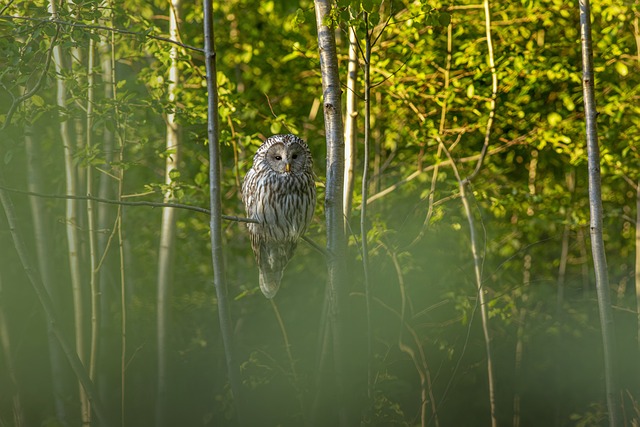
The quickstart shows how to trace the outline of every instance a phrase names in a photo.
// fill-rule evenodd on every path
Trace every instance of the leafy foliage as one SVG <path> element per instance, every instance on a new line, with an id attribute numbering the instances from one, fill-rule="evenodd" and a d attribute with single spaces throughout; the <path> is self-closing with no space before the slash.
<path id="1" fill-rule="evenodd" d="M 464 178 L 473 172 L 484 142 L 491 108 L 492 89 L 483 13 L 480 3 L 339 1 L 330 17 L 338 35 L 341 75 L 346 77 L 348 26 L 354 26 L 363 45 L 365 11 L 377 38 L 372 50 L 372 172 L 368 216 L 373 306 L 375 384 L 371 401 L 366 396 L 365 308 L 358 225 L 361 196 L 355 193 L 353 217 L 348 219 L 349 325 L 354 410 L 368 425 L 417 425 L 424 400 L 428 425 L 488 424 L 488 411 L 485 357 L 466 221 L 451 164 L 438 147 L 441 138 Z M 487 297 L 496 363 L 498 416 L 503 425 L 517 417 L 522 425 L 598 425 L 604 417 L 599 328 L 589 259 L 587 183 L 577 6 L 558 0 L 527 0 L 490 5 L 498 87 L 495 115 L 486 157 L 472 184 L 474 217 L 481 226 L 484 292 Z M 87 97 L 87 40 L 98 41 L 101 60 L 115 61 L 115 96 L 108 95 L 109 76 L 97 77 L 92 134 L 95 142 L 113 133 L 116 145 L 75 146 L 77 171 L 93 166 L 96 185 L 104 174 L 114 195 L 122 172 L 123 200 L 162 200 L 164 185 L 164 115 L 174 111 L 184 134 L 183 159 L 170 184 L 176 202 L 198 206 L 208 206 L 205 79 L 202 46 L 202 6 L 198 3 L 184 3 L 180 52 L 181 79 L 176 103 L 167 100 L 169 56 L 167 2 L 86 0 L 60 7 L 59 23 L 50 22 L 45 2 L 12 2 L 0 8 L 0 124 L 0 167 L 9 187 L 26 189 L 32 177 L 25 175 L 25 135 L 35 137 L 47 194 L 63 193 L 64 169 L 58 125 L 66 119 L 81 142 Z M 325 177 L 321 86 L 312 1 L 217 1 L 214 10 L 220 102 L 224 215 L 243 215 L 239 185 L 260 142 L 272 133 L 293 132 L 308 142 L 314 156 L 320 201 Z M 260 425 L 300 425 L 315 416 L 321 425 L 335 425 L 328 374 L 332 363 L 318 364 L 326 356 L 324 262 L 316 250 L 302 241 L 288 268 L 276 303 L 283 320 L 285 337 L 272 307 L 260 294 L 245 226 L 230 221 L 223 231 L 229 291 L 247 402 Z M 640 66 L 638 62 L 637 5 L 604 0 L 593 7 L 596 85 L 602 160 L 605 232 L 616 318 L 628 418 L 637 420 L 638 379 L 634 277 L 634 208 L 640 165 Z M 110 407 L 132 426 L 152 423 L 155 352 L 155 289 L 160 212 L 146 207 L 122 207 L 124 266 L 119 266 L 116 239 L 110 245 L 102 267 L 109 294 L 103 295 L 103 334 L 107 334 L 97 381 L 107 392 Z M 225 425 L 233 414 L 216 316 L 206 215 L 184 210 L 178 218 L 171 328 L 172 421 L 185 425 Z M 2 307 L 13 345 L 0 361 L 14 360 L 16 385 L 7 370 L 0 374 L 0 388 L 21 393 L 28 426 L 54 417 L 50 377 L 43 359 L 47 352 L 46 325 L 15 256 L 3 216 L 0 220 Z M 49 233 L 56 246 L 50 250 L 58 307 L 70 336 L 72 321 L 62 201 L 46 198 Z M 127 329 L 125 407 L 120 407 L 120 375 L 121 267 L 124 271 Z M 66 72 L 59 76 L 45 66 L 52 41 L 64 48 Z M 22 194 L 11 193 L 21 218 L 20 231 L 31 239 L 29 199 Z M 318 203 L 316 218 L 307 236 L 321 246 L 324 238 L 323 203 Z M 77 387 L 70 379 L 65 400 L 73 425 L 77 419 Z M 56 105 L 56 79 L 64 79 L 70 91 L 63 112 Z M 0 420 L 9 422 L 12 405 L 9 395 L 0 396 Z M 97 233 L 108 239 L 115 227 L 112 221 Z M 15 103 L 42 79 L 34 96 Z M 119 207 L 108 206 L 114 218 Z"/>

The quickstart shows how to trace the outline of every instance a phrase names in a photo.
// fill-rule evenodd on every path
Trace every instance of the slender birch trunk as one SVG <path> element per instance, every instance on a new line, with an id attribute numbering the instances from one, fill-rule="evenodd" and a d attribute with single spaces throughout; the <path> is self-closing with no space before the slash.
<path id="1" fill-rule="evenodd" d="M 172 275 L 173 268 L 177 210 L 166 206 L 162 211 L 162 217 L 158 266 L 157 289 L 157 347 L 158 369 L 157 376 L 158 383 L 156 403 L 156 427 L 167 425 L 167 414 L 168 404 L 167 393 L 169 388 L 168 379 L 168 345 Z M 171 63 L 169 73 L 168 98 L 174 110 L 166 115 L 166 144 L 165 183 L 167 187 L 164 197 L 164 202 L 169 202 L 173 197 L 171 188 L 172 180 L 172 173 L 179 168 L 180 154 L 180 132 L 179 125 L 175 122 L 176 92 L 179 79 L 178 56 L 178 49 L 177 45 L 172 45 L 170 52 Z M 180 0 L 171 0 L 170 5 L 169 21 L 170 25 L 169 36 L 171 40 L 179 41 L 178 25 L 180 14 Z"/>
<path id="2" fill-rule="evenodd" d="M 357 88 L 358 52 L 357 39 L 355 28 L 350 26 L 348 30 L 349 32 L 349 57 L 346 90 L 345 138 L 345 157 L 344 180 L 344 191 L 343 200 L 344 218 L 346 223 L 350 217 L 351 213 L 354 182 L 354 171 L 356 163 L 357 116 L 358 118 L 357 103 Z"/>
<path id="3" fill-rule="evenodd" d="M 583 91 L 588 159 L 590 222 L 590 230 L 592 253 L 595 275 L 603 343 L 605 385 L 610 427 L 618 427 L 622 421 L 619 402 L 619 392 L 616 374 L 616 348 L 613 314 L 611 304 L 605 249 L 602 230 L 603 224 L 603 214 L 601 190 L 600 159 L 597 130 L 597 114 L 594 90 L 593 52 L 592 48 L 590 0 L 579 0 L 583 74 Z"/>
<path id="4" fill-rule="evenodd" d="M 100 423 L 101 427 L 109 426 L 105 412 L 100 402 L 94 385 L 87 373 L 77 354 L 66 340 L 65 336 L 60 329 L 60 323 L 52 301 L 49 295 L 31 263 L 30 258 L 27 254 L 27 249 L 23 239 L 17 227 L 15 209 L 11 200 L 5 190 L 0 189 L 0 204 L 3 208 L 16 252 L 27 277 L 43 309 L 46 319 L 54 333 L 66 358 L 77 377 L 84 392 L 92 404 L 92 408 Z M 0 169 L 0 187 L 6 187 L 2 173 Z"/>
<path id="5" fill-rule="evenodd" d="M 99 270 L 98 279 L 100 298 L 99 314 L 98 355 L 99 366 L 97 383 L 99 387 L 100 395 L 107 408 L 112 408 L 117 400 L 116 386 L 114 382 L 114 375 L 117 364 L 111 350 L 116 344 L 111 303 L 117 299 L 113 290 L 116 286 L 113 274 L 117 267 L 111 250 L 113 234 L 115 227 L 115 217 L 112 206 L 100 202 L 97 206 L 96 218 L 97 236 L 97 252 L 100 256 L 102 266 Z M 114 157 L 114 133 L 106 126 L 102 129 L 101 150 L 104 162 L 103 169 L 98 178 L 98 197 L 105 199 L 110 199 L 114 197 L 115 178 L 112 173 L 112 164 Z M 100 36 L 98 46 L 104 99 L 108 102 L 114 100 L 114 85 L 115 79 L 114 70 L 113 33 L 102 32 Z M 103 16 L 100 21 L 101 25 L 111 27 L 111 5 L 109 0 L 104 0 L 102 4 Z"/>
<path id="6" fill-rule="evenodd" d="M 638 347 L 640 351 L 640 180 L 639 178 L 636 188 L 636 221 L 635 228 L 636 226 L 635 241 L 635 286 L 637 310 L 638 314 L 637 315 L 637 333 Z"/>
<path id="7" fill-rule="evenodd" d="M 364 11 L 364 19 L 366 28 L 364 59 L 364 130 L 363 153 L 363 167 L 361 193 L 362 200 L 361 207 L 360 226 L 362 250 L 362 259 L 365 294 L 365 301 L 367 325 L 367 395 L 370 401 L 369 403 L 373 405 L 373 362 L 373 331 L 371 311 L 371 304 L 372 298 L 370 289 L 369 270 L 368 232 L 367 221 L 367 204 L 369 180 L 370 143 L 371 127 L 371 83 L 370 79 L 371 63 L 371 44 L 372 32 L 369 31 L 369 24 L 368 13 Z"/>
<path id="8" fill-rule="evenodd" d="M 52 247 L 47 225 L 45 221 L 46 212 L 42 197 L 29 197 L 33 227 L 33 231 L 36 248 L 38 267 L 42 283 L 56 306 L 55 297 L 57 293 L 54 287 L 53 274 L 51 263 L 50 248 Z M 65 373 L 67 369 L 64 363 L 64 356 L 56 339 L 50 324 L 47 325 L 48 336 L 49 356 L 53 382 L 54 403 L 57 418 L 66 425 L 67 415 L 64 400 L 66 393 L 66 380 Z M 25 130 L 25 149 L 27 156 L 27 162 L 26 167 L 28 179 L 28 190 L 32 192 L 43 193 L 42 165 L 39 156 L 38 149 L 35 145 L 32 136 L 32 129 L 28 126 Z"/>
<path id="9" fill-rule="evenodd" d="M 334 367 L 336 383 L 336 394 L 340 425 L 347 426 L 352 424 L 348 414 L 347 391 L 345 386 L 346 370 L 345 361 L 343 308 L 346 294 L 346 242 L 343 217 L 344 141 L 344 130 L 342 121 L 341 92 L 336 46 L 335 33 L 331 23 L 327 22 L 332 3 L 327 0 L 314 0 L 322 80 L 327 157 L 325 197 L 325 210 L 327 234 L 327 260 L 328 282 L 330 303 L 329 307 L 330 319 L 333 335 Z"/>
<path id="10" fill-rule="evenodd" d="M 212 0 L 204 0 L 204 49 L 206 70 L 208 119 L 209 171 L 210 197 L 210 228 L 213 272 L 220 328 L 224 347 L 229 380 L 234 400 L 237 417 L 240 425 L 244 425 L 244 419 L 246 415 L 243 410 L 243 405 L 239 367 L 236 360 L 232 324 L 226 286 L 223 257 L 221 205 L 221 173 L 219 127 L 218 100 L 215 41 L 214 37 Z"/>
<path id="11" fill-rule="evenodd" d="M 456 164 L 448 149 L 445 147 L 443 142 L 439 139 L 439 143 L 450 161 L 455 176 L 459 186 L 460 198 L 463 205 L 469 226 L 469 235 L 474 265 L 475 280 L 478 297 L 479 307 L 487 360 L 487 376 L 489 392 L 489 405 L 491 424 L 492 427 L 498 427 L 497 417 L 495 394 L 495 378 L 493 370 L 493 361 L 490 330 L 489 325 L 488 306 L 482 281 L 482 261 L 478 247 L 478 241 L 476 233 L 475 221 L 467 193 L 467 185 L 460 175 Z"/>
<path id="12" fill-rule="evenodd" d="M 635 284 L 636 300 L 638 316 L 637 333 L 638 348 L 640 352 L 640 178 L 636 185 L 636 236 L 635 251 L 636 251 L 635 266 Z M 638 72 L 640 72 L 640 13 L 636 12 L 633 22 L 634 37 L 636 45 L 636 63 Z M 640 5 L 640 0 L 636 0 L 636 5 Z"/>
<path id="13" fill-rule="evenodd" d="M 91 380 L 95 382 L 98 350 L 99 318 L 99 313 L 100 295 L 98 281 L 98 273 L 99 255 L 97 249 L 95 215 L 95 206 L 92 200 L 86 200 L 87 226 L 87 234 L 89 245 L 89 280 L 91 299 L 91 324 L 90 341 L 89 364 L 88 369 Z M 91 152 L 93 142 L 92 138 L 93 118 L 94 92 L 95 41 L 92 36 L 89 42 L 88 52 L 87 75 L 88 75 L 86 119 L 86 138 L 85 143 L 89 152 Z M 93 196 L 93 166 L 88 162 L 86 169 L 85 180 L 86 178 L 86 192 L 88 196 Z"/>
<path id="14" fill-rule="evenodd" d="M 84 314 L 82 284 L 79 255 L 79 241 L 77 223 L 77 205 L 75 200 L 70 199 L 66 200 L 66 211 L 65 216 L 70 276 L 73 295 L 76 350 L 81 363 L 85 365 L 84 324 Z M 64 153 L 66 194 L 76 196 L 76 171 L 73 156 L 74 151 L 66 118 L 61 113 L 60 130 L 60 135 L 62 140 Z M 57 93 L 57 104 L 62 113 L 67 108 L 66 103 L 67 98 L 65 82 L 62 77 L 64 66 L 63 52 L 59 44 L 53 48 L 53 59 L 56 73 Z M 83 423 L 90 423 L 89 402 L 84 388 L 80 385 L 79 389 L 81 405 L 81 414 Z M 48 6 L 52 19 L 58 18 L 55 0 L 50 0 Z"/>
<path id="15" fill-rule="evenodd" d="M 5 300 L 3 293 L 2 282 L 2 278 L 0 274 L 0 346 L 2 349 L 3 360 L 4 364 L 3 369 L 6 372 L 9 379 L 9 386 L 10 390 L 5 390 L 3 394 L 11 396 L 13 417 L 13 427 L 25 427 L 25 415 L 23 407 L 14 365 L 13 351 L 11 345 L 11 340 L 3 305 Z"/>

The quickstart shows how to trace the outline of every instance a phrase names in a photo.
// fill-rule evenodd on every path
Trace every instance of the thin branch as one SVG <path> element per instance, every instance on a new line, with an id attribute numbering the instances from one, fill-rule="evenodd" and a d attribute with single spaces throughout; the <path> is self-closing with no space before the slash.
<path id="1" fill-rule="evenodd" d="M 1 11 L 0 9 L 0 14 L 2 14 L 13 4 L 15 0 L 10 0 L 2 9 Z"/>
<path id="2" fill-rule="evenodd" d="M 289 340 L 287 331 L 279 310 L 273 298 L 270 301 L 279 326 L 281 331 L 286 351 L 290 366 L 292 378 L 292 384 L 295 390 L 297 399 L 300 407 L 301 415 L 303 419 L 303 423 L 306 427 L 309 424 L 306 418 L 306 414 L 302 390 L 301 392 L 299 378 L 295 366 L 295 361 L 291 349 L 291 345 Z"/>
<path id="3" fill-rule="evenodd" d="M 137 201 L 133 202 L 127 201 L 107 199 L 91 196 L 78 196 L 51 194 L 45 194 L 36 192 L 21 190 L 0 185 L 0 190 L 2 190 L 23 195 L 43 198 L 56 199 L 88 200 L 96 202 L 121 206 L 144 206 L 156 208 L 163 208 L 168 207 L 172 208 L 188 210 L 205 214 L 210 215 L 209 209 L 191 205 L 177 203 L 144 201 Z M 258 223 L 257 220 L 248 218 L 230 215 L 221 215 L 223 220 L 245 223 Z M 328 252 L 308 237 L 302 235 L 302 239 L 314 249 L 327 258 Z"/>
<path id="4" fill-rule="evenodd" d="M 56 25 L 56 32 L 52 38 L 47 52 L 45 66 L 43 71 L 34 87 L 26 93 L 18 98 L 14 98 L 12 103 L 6 115 L 5 121 L 2 127 L 5 130 L 10 123 L 13 115 L 18 106 L 23 102 L 35 95 L 40 88 L 49 69 L 52 61 L 54 47 L 60 31 L 60 26 Z"/>
<path id="5" fill-rule="evenodd" d="M 491 21 L 489 0 L 484 0 L 483 5 L 485 17 L 485 25 L 488 53 L 487 51 L 492 80 L 492 93 L 490 101 L 490 110 L 485 133 L 485 137 L 482 149 L 478 161 L 474 170 L 468 177 L 464 179 L 463 184 L 469 184 L 477 175 L 481 168 L 488 149 L 492 127 L 494 121 L 496 109 L 496 103 L 498 87 L 497 74 L 495 64 L 492 38 L 491 31 Z"/>
<path id="6" fill-rule="evenodd" d="M 469 228 L 469 236 L 474 266 L 475 278 L 478 296 L 482 327 L 483 331 L 487 361 L 487 371 L 489 394 L 489 400 L 491 424 L 492 427 L 497 427 L 497 418 L 495 394 L 495 379 L 493 371 L 493 363 L 490 332 L 489 328 L 488 305 L 488 301 L 485 300 L 485 291 L 483 287 L 482 274 L 482 264 L 479 253 L 476 235 L 474 218 L 466 191 L 467 185 L 466 180 L 462 180 L 457 167 L 452 157 L 449 149 L 444 144 L 438 137 L 438 141 L 444 152 L 451 162 L 454 175 L 459 185 L 460 197 L 467 217 Z"/>
<path id="7" fill-rule="evenodd" d="M 54 199 L 88 200 L 100 203 L 110 204 L 124 206 L 138 206 L 157 207 L 161 208 L 168 207 L 189 210 L 210 215 L 210 210 L 206 208 L 190 205 L 177 203 L 144 201 L 129 201 L 106 199 L 88 195 L 86 196 L 63 195 L 55 194 L 46 194 L 35 192 L 16 189 L 0 185 L 0 189 L 11 192 L 30 196 Z M 249 223 L 257 223 L 256 220 L 247 218 L 229 215 L 222 215 L 223 219 L 231 221 Z"/>
<path id="8" fill-rule="evenodd" d="M 116 33 L 148 38 L 176 45 L 188 50 L 195 51 L 204 54 L 204 49 L 185 44 L 165 37 L 153 35 L 146 32 L 142 33 L 134 31 L 99 25 L 86 24 L 75 22 L 65 21 L 57 19 L 39 18 L 19 16 L 9 15 L 0 16 L 0 19 L 8 20 L 13 19 L 24 20 L 47 23 L 54 23 L 60 25 L 64 25 L 72 27 L 89 29 L 104 30 Z"/>
<path id="9" fill-rule="evenodd" d="M 373 195 L 366 200 L 368 204 L 386 195 L 423 174 L 432 170 L 437 167 L 447 166 L 451 166 L 452 162 L 449 160 L 444 160 L 439 163 L 431 165 L 415 171 L 403 179 L 381 191 Z M 503 145 L 487 151 L 486 155 L 493 155 L 501 152 L 514 145 L 521 143 L 526 137 L 534 132 L 535 130 L 508 142 Z M 462 163 L 471 162 L 479 159 L 481 154 L 471 156 L 457 159 L 457 163 Z"/>

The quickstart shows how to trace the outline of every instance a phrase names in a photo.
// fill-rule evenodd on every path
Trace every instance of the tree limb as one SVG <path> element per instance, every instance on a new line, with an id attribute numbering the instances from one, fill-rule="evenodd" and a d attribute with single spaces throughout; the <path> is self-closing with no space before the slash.
<path id="1" fill-rule="evenodd" d="M 165 37 L 153 35 L 146 32 L 142 33 L 134 31 L 100 25 L 90 24 L 86 24 L 75 22 L 65 21 L 58 19 L 39 18 L 9 15 L 2 15 L 0 19 L 8 20 L 12 19 L 34 21 L 36 22 L 51 23 L 73 27 L 91 29 L 104 30 L 121 34 L 131 35 L 135 36 L 148 38 L 176 45 L 186 49 L 204 54 L 204 49 L 185 44 Z"/>
<path id="2" fill-rule="evenodd" d="M 10 123 L 13 115 L 18 106 L 23 102 L 35 95 L 40 88 L 44 79 L 48 72 L 52 60 L 55 44 L 60 31 L 60 26 L 56 25 L 56 32 L 52 38 L 47 53 L 45 65 L 44 69 L 37 82 L 32 89 L 23 95 L 17 98 L 14 98 L 12 103 L 7 113 L 3 124 L 2 129 L 6 129 Z"/>

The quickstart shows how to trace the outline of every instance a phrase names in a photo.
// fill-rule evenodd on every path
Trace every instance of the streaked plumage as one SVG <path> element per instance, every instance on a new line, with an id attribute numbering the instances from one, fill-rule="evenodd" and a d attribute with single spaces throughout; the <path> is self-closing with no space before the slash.
<path id="1" fill-rule="evenodd" d="M 242 196 L 248 218 L 257 220 L 259 223 L 247 223 L 253 251 L 258 265 L 260 287 L 266 298 L 273 298 L 278 290 L 284 269 L 294 253 L 299 238 L 303 235 L 311 221 L 316 203 L 316 193 L 312 166 L 313 162 L 309 148 L 303 140 L 293 135 L 274 135 L 267 139 L 259 148 L 254 157 L 253 165 L 244 178 L 242 189 Z"/>

